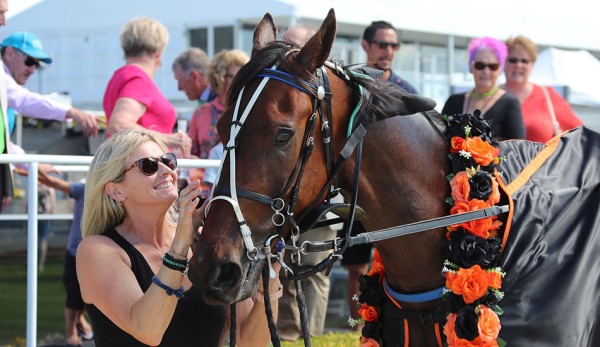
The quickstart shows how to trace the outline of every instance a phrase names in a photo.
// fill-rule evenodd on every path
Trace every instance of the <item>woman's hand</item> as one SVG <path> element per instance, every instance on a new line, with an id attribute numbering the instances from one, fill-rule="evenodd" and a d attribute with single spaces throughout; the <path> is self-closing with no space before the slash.
<path id="1" fill-rule="evenodd" d="M 169 148 L 171 148 L 176 152 L 178 157 L 182 158 L 186 158 L 190 157 L 191 153 L 192 139 L 185 133 L 174 133 L 166 135 L 163 139 Z"/>
<path id="2" fill-rule="evenodd" d="M 179 216 L 176 230 L 176 234 L 172 244 L 171 249 L 175 254 L 187 257 L 188 251 L 192 243 L 194 234 L 193 217 L 197 205 L 199 201 L 199 196 L 202 190 L 199 180 L 194 180 L 185 188 L 180 193 L 176 203 L 179 210 Z"/>

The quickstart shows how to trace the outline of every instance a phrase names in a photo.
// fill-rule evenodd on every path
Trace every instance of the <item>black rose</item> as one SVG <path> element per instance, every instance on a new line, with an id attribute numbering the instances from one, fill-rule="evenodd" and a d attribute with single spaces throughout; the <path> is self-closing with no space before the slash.
<path id="1" fill-rule="evenodd" d="M 471 306 L 465 306 L 458 311 L 455 323 L 455 330 L 458 337 L 470 341 L 474 339 L 479 336 L 478 329 L 478 322 L 479 318 L 475 311 L 475 308 Z"/>
<path id="2" fill-rule="evenodd" d="M 454 173 L 459 172 L 467 170 L 465 169 L 467 168 L 476 167 L 477 165 L 475 161 L 472 157 L 468 158 L 467 158 L 463 156 L 458 153 L 451 153 L 449 156 L 451 160 L 452 169 Z"/>
<path id="3" fill-rule="evenodd" d="M 454 294 L 452 292 L 448 292 L 443 296 L 445 300 L 446 310 L 448 312 L 457 312 L 460 308 L 465 306 L 466 305 L 463 300 L 462 296 Z"/>
<path id="4" fill-rule="evenodd" d="M 468 233 L 457 231 L 450 234 L 450 238 L 448 247 L 449 253 L 448 257 L 450 261 L 464 268 L 469 268 L 477 264 L 484 268 L 490 268 L 498 258 L 501 244 L 499 238 L 493 238 L 485 239 L 475 235 Z"/>
<path id="5" fill-rule="evenodd" d="M 361 332 L 363 337 L 371 338 L 377 340 L 379 340 L 380 334 L 381 324 L 378 320 L 374 322 L 365 322 L 365 324 L 363 327 Z"/>
<path id="6" fill-rule="evenodd" d="M 359 303 L 367 303 L 373 306 L 379 306 L 383 303 L 384 295 L 383 287 L 379 281 L 379 275 L 370 276 L 366 275 L 359 276 L 359 288 L 360 292 L 359 297 Z"/>
<path id="7" fill-rule="evenodd" d="M 492 176 L 488 173 L 484 171 L 478 171 L 474 176 L 469 179 L 470 187 L 470 199 L 474 198 L 486 201 L 492 193 Z"/>

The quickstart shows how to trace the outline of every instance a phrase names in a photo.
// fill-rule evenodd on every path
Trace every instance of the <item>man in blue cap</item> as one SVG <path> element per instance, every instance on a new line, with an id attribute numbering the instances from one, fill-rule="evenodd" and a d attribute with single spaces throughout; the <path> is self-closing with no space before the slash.
<path id="1" fill-rule="evenodd" d="M 96 136 L 99 129 L 96 118 L 92 115 L 67 105 L 59 103 L 45 96 L 27 90 L 23 86 L 34 72 L 41 67 L 41 63 L 49 64 L 53 61 L 48 54 L 43 51 L 42 43 L 35 34 L 28 32 L 17 32 L 6 37 L 0 45 L 0 51 L 6 74 L 6 79 L 8 102 L 8 106 L 28 117 L 64 121 L 68 118 L 72 119 L 83 127 L 84 134 L 88 136 Z"/>

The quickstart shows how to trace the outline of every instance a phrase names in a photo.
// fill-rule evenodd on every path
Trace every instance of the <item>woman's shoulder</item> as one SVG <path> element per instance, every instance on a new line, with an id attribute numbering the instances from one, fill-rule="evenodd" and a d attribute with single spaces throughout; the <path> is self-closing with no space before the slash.
<path id="1" fill-rule="evenodd" d="M 520 108 L 520 102 L 517 97 L 514 96 L 508 92 L 507 92 L 503 90 L 499 90 L 500 93 L 503 93 L 497 101 L 497 102 L 501 102 L 501 103 L 518 105 Z"/>
<path id="2" fill-rule="evenodd" d="M 116 252 L 123 251 L 122 247 L 119 246 L 115 240 L 108 236 L 104 234 L 98 235 L 90 235 L 83 238 L 78 247 L 78 255 L 80 254 L 85 255 L 86 258 L 90 258 L 103 257 L 108 253 L 112 253 Z"/>

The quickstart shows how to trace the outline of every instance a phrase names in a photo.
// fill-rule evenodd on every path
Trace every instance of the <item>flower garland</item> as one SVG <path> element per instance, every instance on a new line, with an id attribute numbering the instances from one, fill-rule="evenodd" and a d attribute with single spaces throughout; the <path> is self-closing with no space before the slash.
<path id="1" fill-rule="evenodd" d="M 446 287 L 443 296 L 446 300 L 449 312 L 444 329 L 448 346 L 504 346 L 505 342 L 498 337 L 501 326 L 498 316 L 503 313 L 497 303 L 504 297 L 500 289 L 504 273 L 498 265 L 501 251 L 502 224 L 495 216 L 447 227 L 447 252 L 442 273 L 446 279 Z M 456 214 L 486 208 L 499 203 L 500 194 L 495 176 L 500 159 L 489 125 L 480 117 L 480 113 L 477 109 L 473 115 L 463 114 L 443 117 L 448 126 L 446 134 L 451 144 L 449 157 L 452 165 L 452 173 L 448 176 L 452 195 L 445 200 L 451 207 L 450 214 Z M 376 248 L 369 273 L 360 277 L 360 294 L 357 299 L 362 305 L 359 310 L 360 320 L 349 319 L 349 324 L 353 326 L 364 322 L 361 339 L 361 347 L 378 347 L 382 344 L 380 331 L 381 325 L 379 318 L 385 295 L 383 284 L 385 269 Z"/>
<path id="2" fill-rule="evenodd" d="M 502 346 L 506 343 L 497 337 L 501 327 L 499 317 L 503 312 L 497 304 L 504 296 L 500 290 L 504 273 L 498 265 L 501 252 L 502 223 L 495 216 L 447 227 L 447 253 L 442 272 L 446 279 L 446 289 L 443 295 L 448 305 L 449 313 L 444 330 L 449 347 L 456 346 Z M 454 214 L 487 208 L 496 204 L 501 200 L 496 177 L 500 151 L 495 146 L 489 126 L 480 116 L 480 112 L 476 110 L 473 115 L 463 114 L 444 117 L 448 126 L 447 135 L 451 144 L 449 157 L 452 164 L 452 173 L 448 177 L 451 189 L 451 196 L 445 201 L 452 206 L 449 213 Z"/>
<path id="3" fill-rule="evenodd" d="M 361 347 L 379 347 L 381 344 L 381 335 L 380 337 L 381 324 L 379 317 L 384 301 L 385 294 L 383 284 L 385 270 L 379 254 L 376 247 L 374 250 L 374 258 L 369 272 L 365 275 L 361 275 L 359 279 L 359 286 L 360 294 L 357 299 L 362 305 L 358 312 L 362 319 L 357 321 L 350 318 L 348 323 L 352 326 L 365 322 L 362 330 L 362 335 L 360 339 Z"/>

